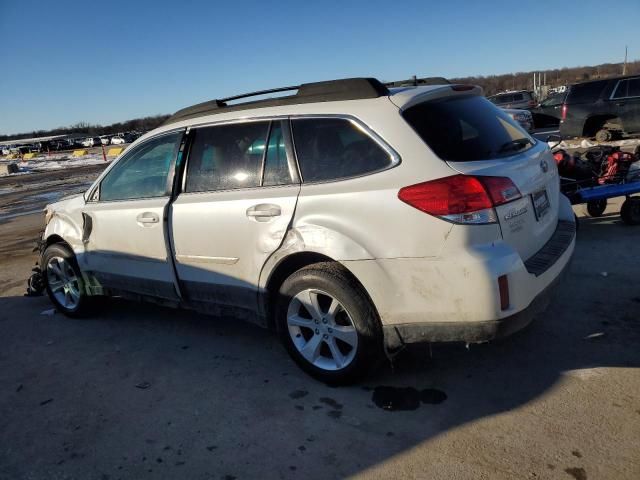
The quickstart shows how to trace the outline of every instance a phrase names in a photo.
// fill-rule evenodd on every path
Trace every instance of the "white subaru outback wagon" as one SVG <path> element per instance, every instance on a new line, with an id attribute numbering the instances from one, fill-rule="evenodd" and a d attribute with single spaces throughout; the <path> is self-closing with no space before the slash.
<path id="1" fill-rule="evenodd" d="M 276 330 L 292 358 L 308 373 L 328 383 L 352 383 L 377 364 L 376 359 L 413 342 L 484 342 L 519 330 L 546 306 L 549 291 L 569 263 L 575 244 L 574 216 L 568 200 L 560 194 L 558 173 L 546 143 L 536 141 L 506 114 L 483 97 L 479 87 L 450 84 L 391 88 L 372 78 L 353 78 L 258 92 L 262 94 L 291 90 L 291 95 L 237 103 L 251 94 L 203 103 L 177 112 L 163 126 L 144 135 L 110 165 L 85 194 L 47 206 L 41 265 L 48 294 L 58 310 L 73 317 L 88 314 L 95 295 L 106 295 L 148 300 L 222 315 L 230 313 Z"/>

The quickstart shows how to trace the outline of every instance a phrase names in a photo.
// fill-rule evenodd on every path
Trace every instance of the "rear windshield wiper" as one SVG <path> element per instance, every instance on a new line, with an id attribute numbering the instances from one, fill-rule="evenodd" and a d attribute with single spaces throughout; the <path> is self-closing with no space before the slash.
<path id="1" fill-rule="evenodd" d="M 503 144 L 498 150 L 498 153 L 503 153 L 509 151 L 516 151 L 522 149 L 528 145 L 532 145 L 532 141 L 525 137 L 513 140 L 512 140 Z"/>

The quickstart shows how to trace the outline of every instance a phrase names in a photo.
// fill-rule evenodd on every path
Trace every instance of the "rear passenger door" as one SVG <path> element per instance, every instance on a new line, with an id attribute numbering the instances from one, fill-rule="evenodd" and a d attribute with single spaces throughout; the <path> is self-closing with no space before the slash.
<path id="1" fill-rule="evenodd" d="M 183 296 L 191 301 L 212 303 L 255 310 L 257 306 L 257 287 L 260 272 L 267 258 L 280 246 L 293 216 L 300 187 L 291 145 L 288 121 L 276 119 L 222 124 L 193 128 L 190 133 L 192 137 L 181 192 L 171 207 L 171 228 L 177 272 Z"/>

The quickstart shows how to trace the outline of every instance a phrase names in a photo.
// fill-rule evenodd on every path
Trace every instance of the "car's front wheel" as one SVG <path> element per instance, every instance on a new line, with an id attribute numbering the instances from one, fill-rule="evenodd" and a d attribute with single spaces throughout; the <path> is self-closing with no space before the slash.
<path id="1" fill-rule="evenodd" d="M 71 317 L 79 317 L 88 314 L 90 299 L 85 292 L 83 280 L 73 252 L 63 244 L 52 244 L 43 252 L 41 265 L 47 293 L 57 310 Z"/>
<path id="2" fill-rule="evenodd" d="M 359 380 L 378 364 L 382 351 L 382 334 L 379 320 L 371 302 L 361 287 L 343 267 L 333 263 L 318 263 L 294 272 L 282 285 L 277 298 L 276 321 L 280 337 L 289 353 L 300 367 L 314 377 L 329 384 L 348 384 Z"/>

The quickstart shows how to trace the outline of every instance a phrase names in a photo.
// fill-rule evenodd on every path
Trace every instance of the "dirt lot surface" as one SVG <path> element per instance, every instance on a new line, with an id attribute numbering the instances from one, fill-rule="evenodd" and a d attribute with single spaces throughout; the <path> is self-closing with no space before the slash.
<path id="1" fill-rule="evenodd" d="M 388 365 L 362 385 L 332 389 L 309 378 L 291 362 L 273 334 L 230 318 L 221 319 L 117 300 L 102 302 L 98 313 L 90 319 L 76 320 L 52 313 L 47 297 L 24 298 L 25 281 L 36 258 L 30 250 L 43 222 L 41 214 L 23 214 L 43 207 L 41 194 L 58 190 L 42 179 L 28 194 L 35 202 L 28 202 L 12 189 L 1 194 L 0 257 L 0 479 L 113 479 L 168 478 L 210 479 L 279 478 L 331 479 L 351 476 L 366 478 L 500 479 L 640 479 L 640 228 L 623 226 L 615 212 L 598 219 L 582 218 L 573 265 L 548 311 L 525 330 L 500 342 L 484 345 L 415 347 L 400 356 L 393 370 Z M 412 410 L 390 412 L 379 407 L 391 392 L 382 386 L 402 387 L 395 402 Z M 64 189 L 80 189 L 97 172 L 77 172 Z M 418 402 L 418 392 L 426 389 L 423 403 Z M 619 202 L 607 211 L 618 212 Z"/>

